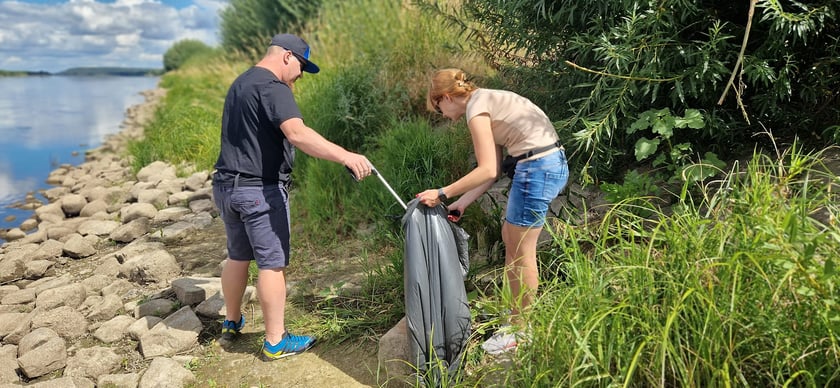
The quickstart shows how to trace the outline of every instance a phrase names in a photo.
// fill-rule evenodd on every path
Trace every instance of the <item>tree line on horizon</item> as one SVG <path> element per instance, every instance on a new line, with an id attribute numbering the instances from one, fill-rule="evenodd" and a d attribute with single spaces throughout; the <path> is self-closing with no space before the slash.
<path id="1" fill-rule="evenodd" d="M 16 71 L 0 70 L 0 77 L 31 76 L 157 76 L 162 75 L 164 71 L 162 69 L 148 68 L 114 67 L 74 67 L 55 73 L 44 71 Z"/>

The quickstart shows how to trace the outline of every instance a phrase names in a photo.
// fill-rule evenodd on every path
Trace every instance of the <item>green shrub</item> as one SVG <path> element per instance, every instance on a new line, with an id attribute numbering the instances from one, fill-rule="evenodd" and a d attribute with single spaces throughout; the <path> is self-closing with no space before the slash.
<path id="1" fill-rule="evenodd" d="M 569 160 L 596 180 L 612 179 L 631 159 L 635 140 L 622 133 L 642 112 L 665 107 L 679 113 L 686 105 L 697 109 L 707 120 L 703 131 L 697 131 L 697 143 L 706 147 L 695 151 L 712 152 L 726 159 L 752 150 L 753 135 L 770 129 L 774 134 L 791 140 L 795 135 L 821 146 L 832 143 L 830 138 L 817 136 L 826 128 L 840 122 L 840 105 L 837 100 L 840 42 L 837 25 L 840 1 L 822 0 L 806 2 L 770 0 L 749 2 L 668 0 L 655 2 L 612 0 L 591 3 L 574 0 L 538 1 L 467 0 L 456 4 L 434 0 L 417 0 L 427 10 L 440 14 L 449 24 L 461 29 L 482 52 L 488 61 L 497 65 L 508 87 L 533 99 L 554 121 L 571 154 L 581 156 Z M 745 34 L 750 33 L 740 56 Z M 751 17 L 750 4 L 757 4 Z"/>
<path id="2" fill-rule="evenodd" d="M 376 63 L 371 63 L 362 58 L 356 60 L 357 66 L 343 67 L 329 73 L 325 72 L 305 79 L 306 85 L 301 86 L 300 105 L 306 122 L 330 140 L 356 152 L 363 151 L 369 144 L 373 144 L 378 135 L 392 119 L 393 111 L 393 101 L 390 89 L 379 87 L 379 69 Z"/>
<path id="3" fill-rule="evenodd" d="M 214 51 L 213 49 L 201 41 L 189 39 L 185 39 L 177 42 L 169 49 L 166 52 L 163 57 L 164 71 L 170 71 L 175 70 L 183 66 L 185 62 L 194 57 L 201 56 L 206 56 Z"/>

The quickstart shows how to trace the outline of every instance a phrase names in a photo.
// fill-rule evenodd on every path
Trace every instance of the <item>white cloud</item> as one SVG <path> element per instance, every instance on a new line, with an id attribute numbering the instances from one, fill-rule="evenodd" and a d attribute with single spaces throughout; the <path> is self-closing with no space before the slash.
<path id="1" fill-rule="evenodd" d="M 63 3 L 49 5 L 0 0 L 0 70 L 24 70 L 58 72 L 72 67 L 93 66 L 114 66 L 162 68 L 162 54 L 176 42 L 183 39 L 198 39 L 211 46 L 218 45 L 218 13 L 227 3 L 223 0 L 200 0 L 180 9 L 152 0 L 118 0 L 114 3 L 101 3 L 91 0 L 73 0 Z"/>

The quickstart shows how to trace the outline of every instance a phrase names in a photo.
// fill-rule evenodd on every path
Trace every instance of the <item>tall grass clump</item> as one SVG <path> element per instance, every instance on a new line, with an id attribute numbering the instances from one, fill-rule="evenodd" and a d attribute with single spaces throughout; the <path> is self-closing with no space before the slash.
<path id="1" fill-rule="evenodd" d="M 405 213 L 394 197 L 376 176 L 371 176 L 358 183 L 354 182 L 345 168 L 334 163 L 312 159 L 306 169 L 306 184 L 297 188 L 294 201 L 302 206 L 304 228 L 311 236 L 323 238 L 346 235 L 365 224 L 383 224 L 386 228 L 401 227 L 397 220 Z M 379 172 L 404 202 L 408 202 L 414 194 L 428 188 L 438 187 L 449 182 L 468 169 L 469 160 L 464 157 L 472 145 L 465 136 L 465 129 L 434 133 L 428 122 L 420 120 L 393 123 L 377 138 L 377 142 L 368 156 Z"/>
<path id="2" fill-rule="evenodd" d="M 405 202 L 414 198 L 414 194 L 426 189 L 439 187 L 467 172 L 469 168 L 469 159 L 464 157 L 471 151 L 471 145 L 466 128 L 462 126 L 456 126 L 448 130 L 436 130 L 425 120 L 417 119 L 412 121 L 396 122 L 377 140 L 378 148 L 370 155 L 377 165 L 378 170 Z M 367 203 L 379 209 L 391 209 L 401 215 L 403 211 L 392 196 L 378 179 L 366 179 L 360 187 L 358 197 L 376 200 Z"/>
<path id="3" fill-rule="evenodd" d="M 366 66 L 368 61 L 377 69 L 378 75 L 376 87 L 384 92 L 397 93 L 394 98 L 401 104 L 395 113 L 400 119 L 410 113 L 426 116 L 424 99 L 431 70 L 443 67 L 459 66 L 476 73 L 490 72 L 490 68 L 475 53 L 464 38 L 460 37 L 456 30 L 449 28 L 428 12 L 423 12 L 411 3 L 403 0 L 342 0 L 338 1 L 325 1 L 318 23 L 311 23 L 310 35 L 314 37 L 313 44 L 328 66 L 356 68 L 355 64 Z"/>
<path id="4" fill-rule="evenodd" d="M 390 91 L 381 89 L 377 83 L 378 71 L 374 63 L 361 62 L 359 67 L 342 67 L 329 72 L 325 71 L 313 76 L 306 76 L 295 85 L 300 97 L 299 102 L 305 122 L 329 140 L 355 152 L 367 152 L 375 142 L 377 137 L 392 120 L 395 109 Z"/>
<path id="5" fill-rule="evenodd" d="M 371 161 L 407 200 L 417 188 L 440 187 L 467 170 L 456 168 L 468 160 L 469 150 L 461 151 L 456 158 L 447 153 L 460 144 L 443 144 L 453 139 L 447 136 L 432 140 L 430 116 L 425 110 L 424 98 L 430 71 L 440 59 L 446 39 L 454 44 L 460 41 L 454 34 L 402 1 L 349 0 L 345 1 L 325 1 L 322 5 L 318 20 L 310 22 L 307 36 L 313 48 L 313 58 L 323 70 L 317 75 L 307 75 L 296 83 L 296 94 L 305 122 L 328 139 L 352 151 L 365 154 Z M 401 213 L 393 210 L 396 202 L 375 176 L 356 185 L 343 167 L 298 153 L 294 176 L 297 195 L 292 203 L 293 211 L 300 215 L 305 231 L 321 236 L 345 235 L 363 224 L 381 221 L 378 212 Z M 392 142 L 393 135 L 405 132 L 404 128 L 411 128 L 420 139 L 407 139 L 403 142 Z M 468 60 L 469 53 L 465 51 L 445 57 L 446 65 L 452 65 L 449 61 Z M 438 143 L 433 147 L 414 144 L 421 141 Z M 426 166 L 425 172 L 418 172 L 416 166 Z"/>
<path id="6" fill-rule="evenodd" d="M 528 319 L 532 324 L 529 339 L 517 354 L 517 366 L 506 374 L 507 383 L 518 386 L 620 386 L 643 387 L 791 386 L 824 387 L 840 385 L 840 346 L 837 335 L 840 324 L 836 263 L 840 250 L 840 230 L 836 223 L 838 178 L 819 167 L 820 154 L 804 154 L 795 146 L 776 160 L 757 153 L 743 171 L 733 171 L 713 189 L 705 186 L 696 202 L 687 195 L 668 214 L 651 206 L 649 218 L 638 217 L 639 212 L 620 204 L 612 206 L 600 222 L 572 227 L 558 224 L 552 227 L 554 249 L 560 252 L 549 265 L 564 268 L 564 275 L 549 281 Z"/>
<path id="7" fill-rule="evenodd" d="M 316 15 L 321 4 L 320 0 L 299 1 L 289 0 L 231 0 L 228 6 L 220 12 L 221 45 L 228 51 L 236 51 L 250 56 L 251 61 L 258 60 L 273 36 L 278 33 L 300 33 L 306 21 Z"/>

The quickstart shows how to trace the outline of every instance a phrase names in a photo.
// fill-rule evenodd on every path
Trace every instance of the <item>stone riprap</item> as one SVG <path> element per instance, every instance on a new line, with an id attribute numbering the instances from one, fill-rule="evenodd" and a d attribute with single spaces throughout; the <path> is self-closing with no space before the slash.
<path id="1" fill-rule="evenodd" d="M 145 92 L 146 103 L 128 109 L 123 131 L 108 138 L 101 147 L 87 152 L 85 162 L 78 166 L 62 165 L 50 174 L 48 180 L 54 187 L 41 193 L 50 203 L 39 203 L 34 195 L 27 196 L 25 207 L 34 210 L 34 216 L 0 235 L 6 241 L 0 250 L 0 386 L 96 386 L 111 385 L 125 387 L 163 386 L 176 387 L 195 383 L 194 375 L 185 367 L 193 357 L 181 356 L 199 345 L 198 338 L 206 322 L 215 326 L 224 313 L 219 277 L 209 276 L 190 277 L 166 248 L 197 229 L 206 227 L 218 214 L 211 200 L 211 181 L 207 171 L 193 171 L 185 177 L 178 177 L 176 167 L 162 162 L 150 163 L 134 175 L 124 151 L 127 141 L 141 136 L 144 121 L 150 117 L 163 93 L 161 89 Z M 248 303 L 257 295 L 250 286 L 246 295 Z"/>

